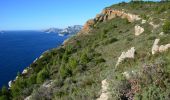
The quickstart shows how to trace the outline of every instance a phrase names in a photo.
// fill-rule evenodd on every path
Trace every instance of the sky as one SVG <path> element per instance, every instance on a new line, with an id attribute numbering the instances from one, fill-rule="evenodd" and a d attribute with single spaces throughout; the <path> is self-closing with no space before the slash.
<path id="1" fill-rule="evenodd" d="M 52 27 L 63 28 L 72 25 L 83 25 L 88 19 L 93 18 L 94 18 L 96 14 L 100 13 L 102 9 L 113 4 L 124 1 L 130 1 L 128 0 L 0 0 L 0 30 L 35 30 L 46 29 Z"/>

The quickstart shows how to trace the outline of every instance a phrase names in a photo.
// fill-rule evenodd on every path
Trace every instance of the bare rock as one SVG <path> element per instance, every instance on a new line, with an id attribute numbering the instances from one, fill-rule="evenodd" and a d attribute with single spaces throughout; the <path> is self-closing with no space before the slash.
<path id="1" fill-rule="evenodd" d="M 78 35 L 82 34 L 86 34 L 89 33 L 90 29 L 91 31 L 92 26 L 99 22 L 102 22 L 113 19 L 114 18 L 119 17 L 125 19 L 126 19 L 130 22 L 133 22 L 141 19 L 138 15 L 127 13 L 122 10 L 121 12 L 121 10 L 117 10 L 109 8 L 107 8 L 103 10 L 101 14 L 97 14 L 96 17 L 97 18 L 91 19 L 85 23 L 84 27 L 83 28 L 78 34 Z"/>
<path id="2" fill-rule="evenodd" d="M 117 62 L 116 65 L 117 67 L 124 59 L 129 58 L 134 58 L 135 54 L 135 48 L 133 46 L 131 49 L 126 52 L 122 52 L 121 56 L 119 57 Z"/>
<path id="3" fill-rule="evenodd" d="M 161 52 L 159 53 L 167 51 L 170 47 L 170 43 L 165 45 L 161 45 L 159 46 L 158 44 L 160 40 L 161 39 L 156 39 L 154 42 L 153 46 L 152 47 L 152 53 L 153 55 L 159 52 Z"/>
<path id="4" fill-rule="evenodd" d="M 10 88 L 11 88 L 13 80 L 12 82 L 12 80 L 8 82 L 9 89 Z"/>
<path id="5" fill-rule="evenodd" d="M 156 54 L 154 53 L 159 52 L 159 48 L 158 44 L 160 40 L 161 39 L 156 39 L 154 42 L 153 46 L 152 47 L 152 54 Z"/>
<path id="6" fill-rule="evenodd" d="M 136 25 L 135 28 L 135 35 L 138 36 L 144 32 L 144 28 L 143 28 L 140 26 Z"/>
<path id="7" fill-rule="evenodd" d="M 106 79 L 102 81 L 102 88 L 101 92 L 102 92 L 99 98 L 96 99 L 98 100 L 108 100 L 109 98 L 110 92 L 109 94 L 108 90 L 109 85 Z"/>

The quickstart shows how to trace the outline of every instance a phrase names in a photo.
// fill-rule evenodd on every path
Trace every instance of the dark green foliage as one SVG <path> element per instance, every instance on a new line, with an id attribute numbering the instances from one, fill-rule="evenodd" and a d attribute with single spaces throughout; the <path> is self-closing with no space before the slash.
<path id="1" fill-rule="evenodd" d="M 0 92 L 0 100 L 9 100 L 10 99 L 9 96 L 10 98 L 9 90 L 5 87 L 7 86 L 3 86 Z"/>
<path id="2" fill-rule="evenodd" d="M 113 43 L 119 40 L 116 38 L 110 38 L 108 39 L 104 41 L 103 40 L 103 45 L 105 45 Z"/>
<path id="3" fill-rule="evenodd" d="M 41 83 L 45 81 L 49 76 L 49 74 L 47 70 L 48 69 L 44 69 L 40 71 L 37 75 L 36 83 L 37 81 L 37 83 Z M 34 81 L 34 77 L 35 78 L 33 75 L 32 79 L 33 77 L 32 81 Z"/>
<path id="4" fill-rule="evenodd" d="M 163 26 L 163 32 L 166 33 L 170 34 L 170 21 L 168 20 L 166 21 L 165 22 Z"/>

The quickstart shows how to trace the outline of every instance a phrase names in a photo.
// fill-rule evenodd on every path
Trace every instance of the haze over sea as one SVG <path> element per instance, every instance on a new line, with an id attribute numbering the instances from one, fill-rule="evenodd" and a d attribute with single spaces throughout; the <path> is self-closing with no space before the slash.
<path id="1" fill-rule="evenodd" d="M 16 76 L 18 72 L 22 72 L 24 68 L 28 67 L 31 63 L 45 51 L 56 47 L 62 44 L 63 41 L 69 37 L 67 36 L 62 36 L 64 37 L 59 36 L 56 34 L 48 34 L 43 32 L 33 31 L 8 31 L 4 33 L 0 33 L 0 77 L 0 87 L 4 86 L 2 85 L 7 85 L 9 81 L 14 79 Z"/>

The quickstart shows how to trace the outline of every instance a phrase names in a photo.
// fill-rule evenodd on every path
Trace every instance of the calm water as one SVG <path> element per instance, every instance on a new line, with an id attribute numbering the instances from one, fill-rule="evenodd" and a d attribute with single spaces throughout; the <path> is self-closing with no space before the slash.
<path id="1" fill-rule="evenodd" d="M 29 31 L 9 31 L 11 32 L 0 33 L 0 87 L 2 87 L 2 85 L 7 85 L 9 81 L 15 78 L 17 74 L 17 72 L 22 72 L 24 68 L 28 66 L 38 57 L 45 51 L 52 48 L 59 46 L 68 36 L 61 37 L 56 34 L 49 34 L 41 32 Z"/>

